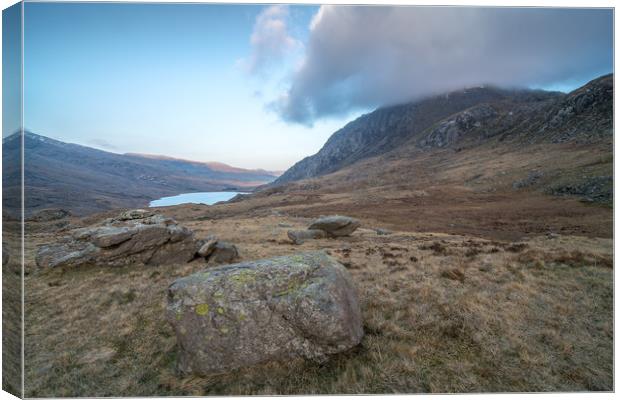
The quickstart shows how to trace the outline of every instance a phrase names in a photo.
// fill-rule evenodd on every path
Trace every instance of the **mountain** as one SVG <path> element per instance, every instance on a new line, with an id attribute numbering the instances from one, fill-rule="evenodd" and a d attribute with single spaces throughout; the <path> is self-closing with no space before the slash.
<path id="1" fill-rule="evenodd" d="M 195 161 L 177 158 L 161 155 L 134 153 L 125 153 L 127 156 L 159 160 L 175 161 L 189 164 L 205 166 L 213 171 L 222 172 L 242 174 L 255 174 L 258 176 L 263 176 L 276 177 L 282 174 L 285 171 L 270 171 L 262 169 L 254 169 L 250 170 L 236 167 L 220 162 L 209 161 L 207 162 Z"/>
<path id="2" fill-rule="evenodd" d="M 613 205 L 613 75 L 605 75 L 568 94 L 480 87 L 455 92 L 408 104 L 382 108 L 361 117 L 335 133 L 317 154 L 303 159 L 274 181 L 244 198 L 244 208 L 255 213 L 268 212 L 277 206 L 281 212 L 310 217 L 334 214 L 349 215 L 391 229 L 419 232 L 442 232 L 517 240 L 522 237 L 557 232 L 564 234 L 608 237 L 613 231 L 611 212 Z"/>
<path id="3" fill-rule="evenodd" d="M 300 161 L 275 180 L 271 186 L 330 174 L 363 160 L 408 148 L 429 151 L 445 148 L 458 148 L 518 141 L 522 145 L 542 142 L 551 143 L 575 142 L 589 143 L 611 138 L 613 126 L 613 75 L 605 75 L 568 94 L 535 90 L 509 90 L 484 86 L 457 91 L 411 103 L 382 108 L 360 117 L 333 134 L 318 153 Z"/>
<path id="4" fill-rule="evenodd" d="M 114 208 L 146 206 L 150 201 L 163 196 L 174 195 L 185 192 L 214 191 L 236 188 L 248 190 L 271 181 L 278 175 L 267 171 L 236 168 L 220 163 L 206 163 L 176 159 L 168 157 L 133 154 L 116 154 L 75 144 L 66 143 L 29 132 L 24 132 L 25 182 L 25 206 L 28 213 L 44 208 L 61 207 L 82 214 Z M 5 198 L 8 208 L 20 206 L 10 202 L 19 199 L 20 181 L 19 158 L 20 134 L 15 134 L 3 139 L 3 187 L 6 193 Z"/>

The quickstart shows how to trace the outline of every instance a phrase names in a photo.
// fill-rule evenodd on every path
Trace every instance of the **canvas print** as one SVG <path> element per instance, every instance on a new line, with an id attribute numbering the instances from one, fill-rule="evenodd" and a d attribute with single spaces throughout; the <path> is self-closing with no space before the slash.
<path id="1" fill-rule="evenodd" d="M 613 92 L 613 8 L 375 5 L 51 2 L 26 0 L 3 10 L 2 271 L 3 390 L 20 397 L 75 397 L 552 392 L 613 391 Z"/>

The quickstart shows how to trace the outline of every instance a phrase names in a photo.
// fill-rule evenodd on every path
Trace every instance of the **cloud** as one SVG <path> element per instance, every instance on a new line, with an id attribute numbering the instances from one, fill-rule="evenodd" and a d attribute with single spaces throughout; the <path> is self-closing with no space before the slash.
<path id="1" fill-rule="evenodd" d="M 288 7 L 280 5 L 275 5 L 267 8 L 257 16 L 252 34 L 250 40 L 252 50 L 249 58 L 243 60 L 243 64 L 249 73 L 254 74 L 261 74 L 266 72 L 270 66 L 275 64 L 289 53 L 300 45 L 300 42 L 290 35 L 287 22 L 289 17 Z"/>
<path id="2" fill-rule="evenodd" d="M 613 63 L 612 11 L 604 9 L 421 7 L 322 6 L 312 20 L 303 60 L 295 72 L 289 87 L 271 106 L 278 111 L 284 120 L 310 125 L 318 118 L 340 115 L 353 110 L 398 103 L 442 92 L 480 84 L 491 84 L 503 86 L 542 86 L 611 71 Z"/>

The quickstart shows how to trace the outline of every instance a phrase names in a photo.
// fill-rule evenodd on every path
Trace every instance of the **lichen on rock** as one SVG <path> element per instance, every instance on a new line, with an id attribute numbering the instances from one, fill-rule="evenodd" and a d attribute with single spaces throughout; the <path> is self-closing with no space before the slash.
<path id="1" fill-rule="evenodd" d="M 179 368 L 183 373 L 209 374 L 273 360 L 282 360 L 300 356 L 321 361 L 329 355 L 351 348 L 359 343 L 363 335 L 361 315 L 356 292 L 346 268 L 323 252 L 308 252 L 293 255 L 226 265 L 210 269 L 208 276 L 201 272 L 177 280 L 168 289 L 167 319 L 175 330 L 179 346 Z M 179 312 L 183 312 L 184 318 L 176 319 Z M 192 313 L 184 313 L 185 309 L 196 310 Z"/>

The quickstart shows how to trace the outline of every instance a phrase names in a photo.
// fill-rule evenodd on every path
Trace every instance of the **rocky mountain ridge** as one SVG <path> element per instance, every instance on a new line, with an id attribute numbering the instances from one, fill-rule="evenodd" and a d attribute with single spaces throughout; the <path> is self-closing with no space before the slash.
<path id="1" fill-rule="evenodd" d="M 309 178 L 314 178 L 335 172 L 362 160 L 399 150 L 404 147 L 423 149 L 485 145 L 504 142 L 519 146 L 537 143 L 562 143 L 566 142 L 591 143 L 612 137 L 613 121 L 613 74 L 601 77 L 568 94 L 535 90 L 510 90 L 491 87 L 478 87 L 450 93 L 407 104 L 381 108 L 360 117 L 333 134 L 319 152 L 298 162 L 273 182 L 272 186 Z"/>

